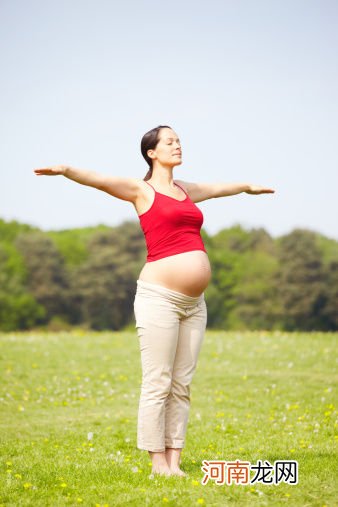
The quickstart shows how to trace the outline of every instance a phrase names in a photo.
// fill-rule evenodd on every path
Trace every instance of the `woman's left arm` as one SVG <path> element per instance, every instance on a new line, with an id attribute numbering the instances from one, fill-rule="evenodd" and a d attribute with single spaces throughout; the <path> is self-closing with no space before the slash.
<path id="1" fill-rule="evenodd" d="M 266 193 L 275 193 L 273 189 L 261 186 L 244 183 L 193 183 L 176 180 L 178 184 L 181 184 L 187 192 L 190 198 L 194 202 L 200 202 L 211 198 L 215 198 L 235 195 L 243 192 L 254 195 Z"/>

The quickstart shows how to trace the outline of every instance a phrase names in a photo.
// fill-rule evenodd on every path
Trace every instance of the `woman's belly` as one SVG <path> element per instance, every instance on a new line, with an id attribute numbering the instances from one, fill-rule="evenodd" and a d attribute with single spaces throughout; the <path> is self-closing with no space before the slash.
<path id="1" fill-rule="evenodd" d="M 196 250 L 171 256 L 151 262 L 146 263 L 140 273 L 139 279 L 151 283 L 157 284 L 192 297 L 197 297 L 206 289 L 211 277 L 211 268 L 207 254 L 203 251 Z"/>

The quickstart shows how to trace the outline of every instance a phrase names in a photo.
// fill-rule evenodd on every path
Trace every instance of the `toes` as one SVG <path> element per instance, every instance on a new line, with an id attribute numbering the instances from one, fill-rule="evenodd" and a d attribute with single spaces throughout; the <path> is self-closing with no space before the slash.
<path id="1" fill-rule="evenodd" d="M 172 472 L 173 475 L 183 476 L 187 476 L 187 474 L 180 469 L 173 469 Z"/>
<path id="2" fill-rule="evenodd" d="M 169 470 L 152 470 L 152 474 L 155 475 L 155 474 L 162 475 L 166 475 L 168 476 L 172 474 L 171 470 L 167 469 Z"/>

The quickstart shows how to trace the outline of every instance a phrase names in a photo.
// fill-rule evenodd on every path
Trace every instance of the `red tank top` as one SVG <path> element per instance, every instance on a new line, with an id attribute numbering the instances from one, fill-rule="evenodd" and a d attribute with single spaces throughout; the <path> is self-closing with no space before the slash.
<path id="1" fill-rule="evenodd" d="M 200 232 L 203 222 L 203 215 L 201 211 L 192 201 L 182 187 L 176 184 L 175 185 L 182 189 L 186 196 L 185 200 L 178 200 L 160 193 L 155 190 L 149 182 L 155 193 L 154 200 L 149 210 L 139 216 L 141 226 L 145 237 L 148 253 L 147 258 L 147 262 L 151 262 L 159 259 L 177 254 L 195 250 L 201 250 L 206 251 Z"/>

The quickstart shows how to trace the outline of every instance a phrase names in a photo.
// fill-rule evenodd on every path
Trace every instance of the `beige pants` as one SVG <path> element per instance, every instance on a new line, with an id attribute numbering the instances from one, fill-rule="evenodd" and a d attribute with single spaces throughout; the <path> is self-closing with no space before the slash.
<path id="1" fill-rule="evenodd" d="M 163 452 L 167 448 L 184 448 L 190 405 L 190 385 L 195 370 L 207 323 L 207 309 L 203 293 L 197 297 L 192 297 L 152 283 L 137 280 L 137 289 L 134 302 L 135 319 L 141 354 L 142 376 L 141 392 L 139 404 L 137 436 L 137 448 L 155 452 Z"/>

